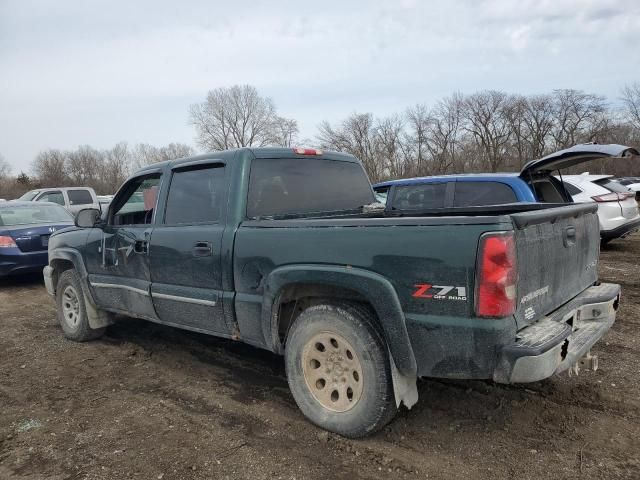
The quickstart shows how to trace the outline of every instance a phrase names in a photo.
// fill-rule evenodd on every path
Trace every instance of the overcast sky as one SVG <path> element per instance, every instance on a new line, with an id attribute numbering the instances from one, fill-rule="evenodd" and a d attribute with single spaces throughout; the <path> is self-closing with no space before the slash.
<path id="1" fill-rule="evenodd" d="M 69 149 L 85 144 L 104 149 L 120 141 L 161 145 L 176 141 L 194 144 L 194 130 L 188 123 L 188 105 L 203 100 L 208 89 L 246 83 L 256 86 L 261 94 L 272 97 L 281 115 L 298 119 L 302 137 L 312 137 L 320 120 L 337 121 L 355 111 L 385 115 L 419 102 L 431 103 L 456 91 L 469 93 L 482 89 L 498 89 L 516 93 L 542 93 L 557 88 L 574 88 L 605 95 L 614 103 L 623 84 L 640 80 L 640 0 L 451 0 L 446 2 L 402 0 L 370 1 L 190 1 L 52 1 L 0 0 L 0 152 L 17 170 L 27 170 L 37 152 L 47 148 Z"/>

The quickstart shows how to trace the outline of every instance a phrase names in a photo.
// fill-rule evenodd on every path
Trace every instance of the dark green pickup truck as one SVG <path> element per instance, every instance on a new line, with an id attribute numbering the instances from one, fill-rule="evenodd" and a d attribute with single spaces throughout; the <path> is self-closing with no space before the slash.
<path id="1" fill-rule="evenodd" d="M 44 272 L 47 290 L 56 297 L 59 320 L 66 337 L 80 342 L 99 337 L 116 313 L 237 340 L 284 355 L 289 384 L 298 406 L 309 419 L 324 428 L 351 437 L 363 436 L 387 424 L 402 402 L 409 408 L 417 401 L 416 379 L 422 377 L 489 379 L 504 383 L 537 381 L 587 362 L 594 365 L 589 349 L 613 324 L 620 294 L 619 286 L 597 282 L 599 235 L 595 204 L 548 205 L 524 204 L 392 215 L 375 205 L 373 191 L 361 164 L 352 156 L 312 149 L 238 149 L 156 164 L 138 171 L 123 185 L 105 213 L 85 209 L 76 218 L 76 227 L 50 236 L 49 263 Z"/>

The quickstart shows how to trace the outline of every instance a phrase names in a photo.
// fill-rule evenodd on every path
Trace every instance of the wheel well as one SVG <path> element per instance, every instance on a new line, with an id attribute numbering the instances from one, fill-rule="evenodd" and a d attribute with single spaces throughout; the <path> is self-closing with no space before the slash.
<path id="1" fill-rule="evenodd" d="M 316 284 L 293 284 L 283 288 L 279 295 L 274 308 L 275 321 L 278 323 L 278 336 L 281 346 L 284 347 L 291 326 L 297 317 L 307 308 L 314 305 L 336 301 L 346 301 L 360 305 L 371 311 L 375 318 L 375 312 L 373 308 L 366 298 L 360 293 L 354 290 L 330 285 Z"/>
<path id="2" fill-rule="evenodd" d="M 75 268 L 75 265 L 70 260 L 62 259 L 55 259 L 50 261 L 50 265 L 53 269 L 53 278 L 52 276 L 54 290 L 57 287 L 59 277 L 64 271 L 69 270 Z"/>

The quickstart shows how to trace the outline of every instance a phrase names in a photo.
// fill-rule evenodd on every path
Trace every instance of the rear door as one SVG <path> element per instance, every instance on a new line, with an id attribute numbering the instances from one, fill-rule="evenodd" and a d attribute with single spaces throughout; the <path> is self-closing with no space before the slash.
<path id="1" fill-rule="evenodd" d="M 162 218 L 152 233 L 149 254 L 152 283 L 151 288 L 153 303 L 159 318 L 163 322 L 196 330 L 221 334 L 232 333 L 225 321 L 222 298 L 223 294 L 221 263 L 221 247 L 225 224 L 227 197 L 226 165 L 219 161 L 196 161 L 173 169 L 165 207 Z"/>
<path id="2" fill-rule="evenodd" d="M 600 237 L 596 203 L 588 203 L 515 214 L 511 215 L 516 227 L 515 235 L 516 243 L 518 276 L 517 291 L 518 305 L 515 316 L 519 327 L 529 324 L 556 309 L 596 282 Z"/>

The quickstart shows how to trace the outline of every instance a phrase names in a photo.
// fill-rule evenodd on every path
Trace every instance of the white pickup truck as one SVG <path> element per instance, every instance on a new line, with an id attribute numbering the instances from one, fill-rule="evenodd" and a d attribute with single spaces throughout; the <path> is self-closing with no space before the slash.
<path id="1" fill-rule="evenodd" d="M 101 209 L 95 191 L 89 187 L 61 187 L 59 188 L 47 188 L 31 190 L 22 195 L 18 200 L 29 201 L 43 201 L 56 203 L 64 207 L 75 216 L 81 210 L 87 208 L 92 208 Z"/>

